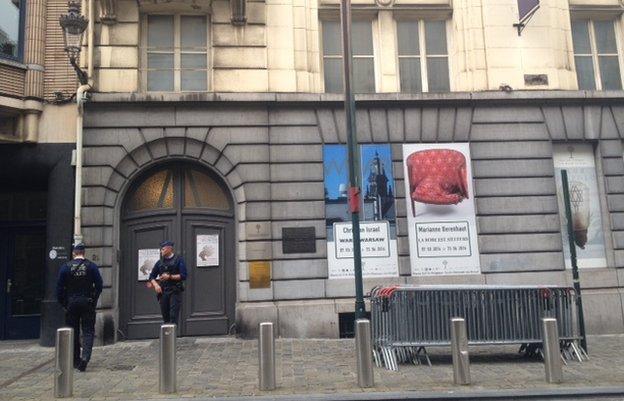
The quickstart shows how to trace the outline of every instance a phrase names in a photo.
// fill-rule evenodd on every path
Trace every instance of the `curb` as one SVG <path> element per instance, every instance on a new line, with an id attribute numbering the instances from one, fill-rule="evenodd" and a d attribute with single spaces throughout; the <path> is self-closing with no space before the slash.
<path id="1" fill-rule="evenodd" d="M 624 387 L 585 387 L 577 388 L 569 387 L 565 388 L 530 390 L 508 390 L 450 391 L 400 392 L 383 392 L 328 394 L 265 395 L 220 397 L 214 398 L 210 397 L 178 398 L 158 398 L 142 401 L 167 401 L 171 400 L 184 401 L 230 401 L 234 400 L 249 401 L 267 401 L 271 400 L 280 401 L 412 401 L 466 400 L 477 401 L 482 400 L 486 401 L 505 400 L 566 399 L 576 399 L 620 397 L 624 400 Z"/>

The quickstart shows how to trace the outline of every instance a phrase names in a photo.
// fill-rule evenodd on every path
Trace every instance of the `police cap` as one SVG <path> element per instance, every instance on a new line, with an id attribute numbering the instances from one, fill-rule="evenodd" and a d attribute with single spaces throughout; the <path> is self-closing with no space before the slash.
<path id="1" fill-rule="evenodd" d="M 81 242 L 74 244 L 72 248 L 75 251 L 84 251 L 85 249 L 85 244 Z"/>
<path id="2" fill-rule="evenodd" d="M 169 240 L 165 240 L 160 243 L 160 248 L 162 248 L 168 246 L 173 247 L 175 243 Z"/>

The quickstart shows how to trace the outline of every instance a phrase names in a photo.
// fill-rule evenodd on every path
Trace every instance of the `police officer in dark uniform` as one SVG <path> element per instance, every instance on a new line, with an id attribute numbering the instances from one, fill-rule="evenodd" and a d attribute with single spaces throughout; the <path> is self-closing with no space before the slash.
<path id="1" fill-rule="evenodd" d="M 152 288 L 156 291 L 159 302 L 164 323 L 170 323 L 177 324 L 180 309 L 182 305 L 182 293 L 187 275 L 186 265 L 182 256 L 174 253 L 174 243 L 170 241 L 163 241 L 160 245 L 161 259 L 154 266 L 149 277 L 148 286 Z"/>
<path id="2" fill-rule="evenodd" d="M 102 279 L 97 265 L 85 258 L 85 244 L 79 242 L 73 246 L 73 259 L 62 266 L 59 273 L 57 284 L 57 301 L 66 309 L 66 324 L 74 329 L 74 367 L 81 371 L 85 371 L 91 355 L 94 339 L 94 330 L 96 315 L 96 306 L 103 287 Z M 80 331 L 82 327 L 82 355 L 80 345 Z"/>

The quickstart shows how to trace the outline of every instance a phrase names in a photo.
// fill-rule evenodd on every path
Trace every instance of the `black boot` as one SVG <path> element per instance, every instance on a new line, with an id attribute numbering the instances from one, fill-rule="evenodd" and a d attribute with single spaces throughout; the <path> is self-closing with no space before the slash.
<path id="1" fill-rule="evenodd" d="M 86 369 L 88 362 L 85 360 L 81 360 L 79 364 L 78 369 L 79 371 L 84 372 Z"/>

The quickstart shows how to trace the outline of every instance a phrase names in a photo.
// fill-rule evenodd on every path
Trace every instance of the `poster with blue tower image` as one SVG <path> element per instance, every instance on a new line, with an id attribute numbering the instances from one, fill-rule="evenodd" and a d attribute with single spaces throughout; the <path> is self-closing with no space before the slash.
<path id="1" fill-rule="evenodd" d="M 360 223 L 363 277 L 398 276 L 396 236 L 396 217 L 394 197 L 395 189 L 392 168 L 392 155 L 390 145 L 367 144 L 360 146 L 361 191 L 362 199 L 360 218 Z M 325 145 L 323 150 L 326 223 L 329 278 L 353 278 L 353 252 L 351 244 L 351 216 L 347 203 L 349 183 L 348 154 L 346 145 Z"/>

